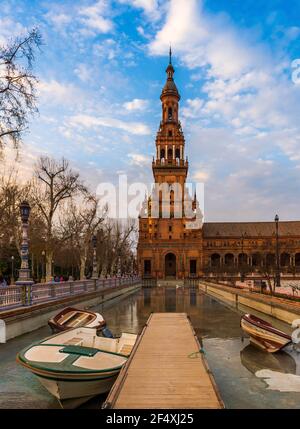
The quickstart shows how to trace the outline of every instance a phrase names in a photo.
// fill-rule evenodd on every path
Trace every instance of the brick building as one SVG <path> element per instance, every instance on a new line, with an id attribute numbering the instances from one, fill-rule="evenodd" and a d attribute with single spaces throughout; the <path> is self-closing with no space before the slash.
<path id="1" fill-rule="evenodd" d="M 144 277 L 163 279 L 173 278 L 182 279 L 189 277 L 199 277 L 205 274 L 224 272 L 228 273 L 253 272 L 265 273 L 274 271 L 276 266 L 276 231 L 275 222 L 247 222 L 201 223 L 201 214 L 196 197 L 189 197 L 192 210 L 186 214 L 183 191 L 179 203 L 175 196 L 177 184 L 184 190 L 189 167 L 188 160 L 185 156 L 185 141 L 179 118 L 179 106 L 180 96 L 173 77 L 174 73 L 170 51 L 170 61 L 166 70 L 167 78 L 160 97 L 162 105 L 162 117 L 156 139 L 156 155 L 151 164 L 156 188 L 146 200 L 139 221 L 139 237 L 137 251 L 139 272 Z M 279 261 L 283 272 L 300 272 L 300 222 L 279 222 Z M 165 217 L 163 211 L 164 203 L 170 204 L 169 215 Z M 165 195 L 162 191 L 163 185 L 169 190 Z"/>

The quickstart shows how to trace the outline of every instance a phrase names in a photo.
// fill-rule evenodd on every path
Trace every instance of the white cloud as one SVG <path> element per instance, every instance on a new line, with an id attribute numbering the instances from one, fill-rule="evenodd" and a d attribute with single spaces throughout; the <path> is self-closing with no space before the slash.
<path id="1" fill-rule="evenodd" d="M 240 136 L 259 136 L 263 134 L 283 130 L 289 130 L 289 143 L 281 144 L 277 141 L 272 143 L 279 146 L 291 160 L 297 157 L 296 145 L 291 144 L 291 140 L 297 141 L 299 133 L 298 117 L 300 106 L 300 86 L 293 85 L 290 79 L 285 76 L 285 68 L 289 61 L 276 54 L 272 57 L 267 46 L 249 39 L 245 31 L 235 29 L 230 20 L 223 17 L 205 13 L 202 7 L 202 2 L 194 0 L 171 0 L 164 24 L 157 32 L 149 47 L 150 53 L 157 55 L 166 54 L 170 41 L 174 51 L 189 69 L 194 70 L 193 74 L 200 77 L 198 70 L 202 70 L 204 82 L 202 89 L 207 95 L 202 104 L 199 97 L 187 101 L 187 106 L 182 109 L 183 116 L 188 120 L 201 119 L 212 127 L 226 126 L 233 129 L 234 133 Z M 291 39 L 298 34 L 298 26 L 285 30 Z M 240 141 L 241 147 L 244 142 Z"/>
<path id="2" fill-rule="evenodd" d="M 91 69 L 85 64 L 80 64 L 75 68 L 74 72 L 79 78 L 82 82 L 88 82 L 92 77 Z"/>
<path id="3" fill-rule="evenodd" d="M 70 83 L 61 83 L 54 79 L 53 79 L 49 81 L 40 81 L 38 84 L 38 95 L 45 101 L 50 104 L 74 105 L 75 100 L 77 103 L 82 99 L 82 95 L 77 87 Z"/>
<path id="4" fill-rule="evenodd" d="M 150 164 L 150 160 L 147 156 L 137 153 L 129 153 L 128 156 L 130 159 L 130 164 L 142 167 L 143 166 L 149 166 Z"/>
<path id="5" fill-rule="evenodd" d="M 81 7 L 78 12 L 81 17 L 80 21 L 87 27 L 91 30 L 97 33 L 106 33 L 110 32 L 113 28 L 113 21 L 106 16 L 109 14 L 109 8 L 107 0 L 100 0 L 90 6 Z"/>
<path id="6" fill-rule="evenodd" d="M 186 101 L 187 106 L 182 108 L 181 110 L 182 114 L 183 117 L 188 118 L 194 118 L 198 117 L 201 111 L 201 109 L 204 103 L 204 101 L 199 98 L 194 98 L 196 99 L 187 99 L 187 103 Z"/>
<path id="7" fill-rule="evenodd" d="M 13 21 L 10 17 L 2 17 L 4 18 L 0 18 L 0 45 L 4 46 L 5 45 L 13 38 L 20 35 L 25 33 L 26 29 L 23 25 L 18 22 Z"/>
<path id="8" fill-rule="evenodd" d="M 60 30 L 72 22 L 72 14 L 68 14 L 62 11 L 56 9 L 54 10 L 50 10 L 45 16 L 54 26 L 55 27 Z"/>
<path id="9" fill-rule="evenodd" d="M 148 100 L 140 99 L 133 99 L 132 101 L 126 102 L 123 105 L 124 108 L 128 111 L 141 111 L 146 110 L 149 104 Z"/>
<path id="10" fill-rule="evenodd" d="M 138 122 L 127 122 L 112 118 L 91 116 L 92 115 L 75 115 L 69 118 L 69 126 L 76 126 L 85 129 L 103 127 L 107 127 L 119 129 L 123 131 L 128 132 L 135 135 L 147 135 L 152 134 L 148 126 L 142 123 Z"/>
<path id="11" fill-rule="evenodd" d="M 143 10 L 145 14 L 153 20 L 157 20 L 160 17 L 158 0 L 119 0 L 119 2 L 123 4 L 127 4 L 133 7 Z"/>

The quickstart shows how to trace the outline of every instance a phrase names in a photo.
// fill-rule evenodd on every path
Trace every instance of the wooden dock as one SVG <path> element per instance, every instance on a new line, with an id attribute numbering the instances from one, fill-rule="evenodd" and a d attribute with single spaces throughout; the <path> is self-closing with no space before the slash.
<path id="1" fill-rule="evenodd" d="M 102 408 L 127 409 L 209 409 L 225 408 L 220 397 L 212 375 L 209 369 L 198 340 L 189 319 L 185 313 L 152 313 L 149 318 L 127 362 L 121 371 Z"/>

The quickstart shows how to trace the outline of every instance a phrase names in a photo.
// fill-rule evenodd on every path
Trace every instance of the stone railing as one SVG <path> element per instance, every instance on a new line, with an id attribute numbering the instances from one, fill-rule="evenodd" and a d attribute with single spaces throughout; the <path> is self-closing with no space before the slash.
<path id="1" fill-rule="evenodd" d="M 125 276 L 121 277 L 115 277 L 104 279 L 95 279 L 60 282 L 40 283 L 23 286 L 18 286 L 14 285 L 0 288 L 0 309 L 6 309 L 32 305 L 61 299 L 67 297 L 76 296 L 83 294 L 117 288 L 124 286 L 129 286 L 139 284 L 141 281 L 140 277 L 136 276 Z"/>

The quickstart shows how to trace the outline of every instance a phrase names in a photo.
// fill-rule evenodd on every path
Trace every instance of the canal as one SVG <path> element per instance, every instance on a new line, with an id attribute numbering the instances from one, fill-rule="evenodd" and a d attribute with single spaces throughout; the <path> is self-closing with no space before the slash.
<path id="1" fill-rule="evenodd" d="M 243 336 L 240 326 L 240 313 L 235 309 L 223 304 L 195 289 L 183 288 L 144 288 L 130 295 L 114 299 L 91 309 L 103 314 L 111 331 L 116 335 L 125 332 L 139 333 L 147 320 L 151 312 L 184 312 L 189 315 L 195 330 L 204 348 L 207 360 L 214 376 L 226 408 L 300 408 L 300 356 L 289 345 L 284 352 L 269 355 L 250 346 L 249 340 Z M 59 408 L 58 402 L 44 389 L 33 375 L 15 362 L 17 352 L 32 342 L 50 335 L 50 328 L 44 327 L 28 334 L 23 335 L 0 345 L 0 408 Z M 82 408 L 99 408 L 106 396 L 100 396 L 83 405 Z M 278 327 L 287 331 L 291 329 L 286 325 L 267 318 Z"/>

